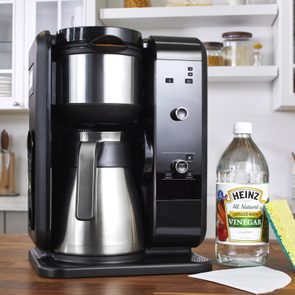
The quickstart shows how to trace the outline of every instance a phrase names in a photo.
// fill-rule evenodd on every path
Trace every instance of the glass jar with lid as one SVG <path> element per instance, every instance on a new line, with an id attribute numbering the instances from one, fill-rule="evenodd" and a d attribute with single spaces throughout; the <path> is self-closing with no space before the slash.
<path id="1" fill-rule="evenodd" d="M 151 1 L 149 0 L 124 0 L 124 7 L 127 8 L 133 8 L 146 7 L 150 7 L 151 5 Z"/>
<path id="2" fill-rule="evenodd" d="M 224 37 L 223 45 L 224 61 L 226 66 L 248 66 L 253 64 L 253 48 L 251 43 L 252 33 L 248 32 L 242 32 L 226 32 L 222 34 L 223 39 Z"/>
<path id="3" fill-rule="evenodd" d="M 212 5 L 212 0 L 168 0 L 167 2 L 167 6 L 207 6 Z"/>
<path id="4" fill-rule="evenodd" d="M 206 48 L 207 54 L 207 60 L 208 66 L 224 66 L 223 47 L 223 43 L 219 42 L 203 42 L 204 47 Z"/>

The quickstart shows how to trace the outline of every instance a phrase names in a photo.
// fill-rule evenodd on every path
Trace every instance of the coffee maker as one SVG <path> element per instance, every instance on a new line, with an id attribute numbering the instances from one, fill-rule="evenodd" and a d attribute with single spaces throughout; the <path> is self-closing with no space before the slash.
<path id="1" fill-rule="evenodd" d="M 205 237 L 206 225 L 207 145 L 207 73 L 206 54 L 201 42 L 195 38 L 152 36 L 143 40 L 141 34 L 135 30 L 113 27 L 74 27 L 61 30 L 54 36 L 47 31 L 38 34 L 29 52 L 29 128 L 27 145 L 28 151 L 28 202 L 29 234 L 36 247 L 29 251 L 29 259 L 38 275 L 49 277 L 77 277 L 185 273 L 193 273 L 211 270 L 210 260 L 193 252 L 191 248 L 199 245 Z"/>

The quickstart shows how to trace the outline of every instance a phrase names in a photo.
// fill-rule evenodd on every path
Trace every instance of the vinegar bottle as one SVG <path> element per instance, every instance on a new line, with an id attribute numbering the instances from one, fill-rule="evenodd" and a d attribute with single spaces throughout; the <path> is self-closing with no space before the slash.
<path id="1" fill-rule="evenodd" d="M 217 196 L 216 221 L 216 239 L 215 250 L 217 261 L 222 264 L 233 266 L 255 266 L 265 264 L 269 251 L 268 237 L 269 233 L 268 225 L 268 221 L 263 208 L 268 199 L 269 170 L 264 156 L 251 138 L 252 128 L 252 124 L 248 122 L 236 122 L 233 129 L 234 138 L 223 154 L 217 166 L 217 184 L 216 188 Z"/>

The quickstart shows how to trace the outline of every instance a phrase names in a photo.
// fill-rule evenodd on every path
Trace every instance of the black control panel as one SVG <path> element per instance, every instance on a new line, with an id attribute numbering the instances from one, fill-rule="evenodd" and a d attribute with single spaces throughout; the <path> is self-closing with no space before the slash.
<path id="1" fill-rule="evenodd" d="M 205 236 L 206 212 L 207 136 L 207 76 L 206 53 L 200 41 L 194 38 L 156 37 L 151 37 L 148 42 L 145 55 L 147 59 L 149 81 L 146 92 L 145 102 L 149 107 L 145 106 L 146 114 L 147 131 L 151 138 L 153 150 L 153 166 L 152 175 L 147 185 L 147 190 L 146 200 L 149 219 L 150 233 L 148 239 L 152 246 L 197 246 Z"/>
<path id="2" fill-rule="evenodd" d="M 195 52 L 195 60 L 168 60 L 162 59 L 156 61 L 157 74 L 156 87 L 157 91 L 155 97 L 157 107 L 155 115 L 156 129 L 154 144 L 156 153 L 155 162 L 156 172 L 158 177 L 163 175 L 162 181 L 173 179 L 186 179 L 190 181 L 196 180 L 196 176 L 201 174 L 202 141 L 200 139 L 202 136 L 202 62 L 200 52 Z M 190 197 L 186 193 L 184 198 L 200 198 L 200 196 L 196 196 L 196 190 L 192 189 Z M 174 83 L 165 83 L 168 75 L 174 80 Z M 160 180 L 157 188 L 163 184 Z M 161 199 L 162 195 L 157 195 L 157 199 Z M 191 75 L 197 78 L 188 78 Z M 190 80 L 189 84 L 186 80 Z"/>

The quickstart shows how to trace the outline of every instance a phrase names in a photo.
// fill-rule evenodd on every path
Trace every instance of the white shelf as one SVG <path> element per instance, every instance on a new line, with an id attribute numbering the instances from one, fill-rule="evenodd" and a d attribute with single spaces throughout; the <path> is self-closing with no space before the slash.
<path id="1" fill-rule="evenodd" d="M 223 67 L 208 67 L 208 78 L 209 82 L 269 82 L 275 79 L 278 75 L 278 66 L 261 66 L 259 67 L 249 66 L 229 67 L 225 66 Z"/>
<path id="2" fill-rule="evenodd" d="M 139 8 L 108 8 L 100 9 L 100 18 L 103 24 L 109 26 L 119 26 L 137 29 L 175 28 L 198 27 L 214 27 L 243 26 L 272 26 L 278 14 L 278 8 L 277 4 L 267 4 L 265 5 L 261 5 L 211 6 L 189 7 L 161 7 Z"/>
<path id="3" fill-rule="evenodd" d="M 0 74 L 12 74 L 13 70 L 12 72 L 12 69 L 0 69 Z"/>

